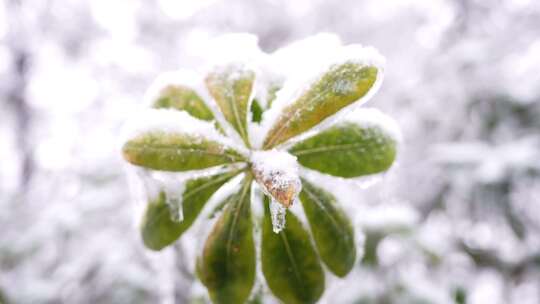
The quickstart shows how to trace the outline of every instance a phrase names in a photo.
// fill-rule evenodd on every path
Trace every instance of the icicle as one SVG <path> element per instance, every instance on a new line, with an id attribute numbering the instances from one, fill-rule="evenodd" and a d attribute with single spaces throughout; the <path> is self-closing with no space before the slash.
<path id="1" fill-rule="evenodd" d="M 285 226 L 286 221 L 285 217 L 287 209 L 287 208 L 280 203 L 276 200 L 272 198 L 271 200 L 270 207 L 271 219 L 274 233 L 279 233 Z"/>
<path id="2" fill-rule="evenodd" d="M 171 189 L 165 185 L 164 189 L 166 198 L 165 202 L 169 208 L 170 214 L 170 219 L 175 222 L 179 222 L 183 221 L 183 193 L 184 187 L 178 185 L 178 189 L 179 187 L 181 191 L 177 189 Z"/>
<path id="3" fill-rule="evenodd" d="M 179 174 L 151 171 L 152 170 L 140 169 L 137 173 L 144 187 L 144 196 L 147 201 L 153 201 L 159 196 L 162 191 L 165 195 L 165 203 L 169 208 L 171 221 L 180 222 L 183 220 L 183 205 L 182 207 L 183 194 L 185 187 L 185 183 L 188 176 L 186 176 Z"/>

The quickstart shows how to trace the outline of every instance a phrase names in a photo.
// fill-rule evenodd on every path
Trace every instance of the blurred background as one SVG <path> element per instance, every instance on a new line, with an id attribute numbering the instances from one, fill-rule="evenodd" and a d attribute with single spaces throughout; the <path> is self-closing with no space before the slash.
<path id="1" fill-rule="evenodd" d="M 359 232 L 360 259 L 353 273 L 343 280 L 331 281 L 321 303 L 509 303 L 540 304 L 540 2 L 532 0 L 467 0 L 399 1 L 245 0 L 163 0 L 155 1 L 1 0 L 0 15 L 0 303 L 204 303 L 204 290 L 189 271 L 192 261 L 182 256 L 182 248 L 172 248 L 156 255 L 144 249 L 133 221 L 134 214 L 117 142 L 120 126 L 141 103 L 145 89 L 159 73 L 183 67 L 197 67 L 209 39 L 227 32 L 249 32 L 258 35 L 261 48 L 269 53 L 292 41 L 321 32 L 336 32 L 345 42 L 376 46 L 388 59 L 384 85 L 370 103 L 396 118 L 405 134 L 397 166 L 372 188 L 358 190 L 358 211 L 354 218 Z M 192 248 L 188 240 L 176 245 Z"/>

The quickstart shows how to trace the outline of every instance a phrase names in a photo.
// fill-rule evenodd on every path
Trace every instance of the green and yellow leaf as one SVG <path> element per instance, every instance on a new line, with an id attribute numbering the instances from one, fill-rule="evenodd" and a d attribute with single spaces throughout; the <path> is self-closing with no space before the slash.
<path id="1" fill-rule="evenodd" d="M 159 109 L 161 108 L 181 110 L 185 111 L 194 117 L 203 120 L 210 121 L 214 119 L 214 115 L 196 91 L 186 86 L 180 85 L 169 85 L 160 91 L 159 95 L 153 102 L 152 107 Z"/>
<path id="2" fill-rule="evenodd" d="M 233 127 L 238 133 L 248 147 L 250 146 L 248 136 L 248 111 L 250 111 L 249 105 L 255 78 L 254 72 L 240 65 L 231 64 L 227 66 L 217 69 L 209 74 L 205 80 L 207 88 L 219 107 L 225 118 Z"/>
<path id="3" fill-rule="evenodd" d="M 264 140 L 263 147 L 269 149 L 281 143 L 310 129 L 329 117 L 336 113 L 343 108 L 352 104 L 367 94 L 374 85 L 377 79 L 379 72 L 377 67 L 348 61 L 342 64 L 333 65 L 297 99 L 283 110 Z"/>
<path id="4" fill-rule="evenodd" d="M 180 133 L 169 133 L 157 131 L 144 133 L 127 142 L 123 147 L 123 157 L 131 164 L 151 169 L 169 171 L 183 171 L 209 168 L 209 167 L 243 161 L 244 159 L 239 153 L 230 147 L 216 141 L 196 136 Z"/>

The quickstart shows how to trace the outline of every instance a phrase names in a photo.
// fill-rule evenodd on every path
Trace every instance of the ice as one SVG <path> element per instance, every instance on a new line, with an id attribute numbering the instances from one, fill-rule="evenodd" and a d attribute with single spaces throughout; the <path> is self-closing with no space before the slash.
<path id="1" fill-rule="evenodd" d="M 279 233 L 285 226 L 286 222 L 286 218 L 285 218 L 287 210 L 287 208 L 279 202 L 273 198 L 271 200 L 270 207 L 271 219 L 274 233 Z"/>

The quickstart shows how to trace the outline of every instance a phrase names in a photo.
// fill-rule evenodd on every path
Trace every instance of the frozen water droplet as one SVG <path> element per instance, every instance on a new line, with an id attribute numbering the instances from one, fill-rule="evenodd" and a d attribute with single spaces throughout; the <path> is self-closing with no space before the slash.
<path id="1" fill-rule="evenodd" d="M 285 218 L 287 208 L 285 207 L 280 203 L 274 199 L 272 198 L 270 205 L 270 207 L 271 219 L 274 233 L 279 233 L 285 226 L 286 219 Z"/>
<path id="2" fill-rule="evenodd" d="M 168 179 L 163 179 L 159 181 L 162 191 L 164 191 L 166 195 L 166 200 L 165 202 L 169 208 L 170 214 L 170 220 L 177 222 L 181 222 L 183 219 L 183 194 L 185 187 L 185 181 L 172 180 Z"/>

